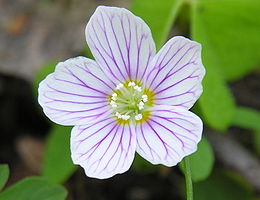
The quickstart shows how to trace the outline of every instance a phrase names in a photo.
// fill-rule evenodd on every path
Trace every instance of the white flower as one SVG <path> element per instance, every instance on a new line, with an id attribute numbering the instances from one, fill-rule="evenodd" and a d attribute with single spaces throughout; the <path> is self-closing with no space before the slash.
<path id="1" fill-rule="evenodd" d="M 100 6 L 92 16 L 86 28 L 86 40 L 96 61 L 82 57 L 73 58 L 59 63 L 53 73 L 49 75 L 39 85 L 39 102 L 47 116 L 54 122 L 64 125 L 74 125 L 71 135 L 71 149 L 73 162 L 83 167 L 87 176 L 98 178 L 107 178 L 126 171 L 130 168 L 136 152 L 153 164 L 162 164 L 168 166 L 174 166 L 186 156 L 196 151 L 197 145 L 201 138 L 202 130 L 202 122 L 199 117 L 189 111 L 202 92 L 202 79 L 205 73 L 201 60 L 201 45 L 184 37 L 174 37 L 167 42 L 157 54 L 155 45 L 149 28 L 141 18 L 135 16 L 126 9 L 120 8 Z"/>

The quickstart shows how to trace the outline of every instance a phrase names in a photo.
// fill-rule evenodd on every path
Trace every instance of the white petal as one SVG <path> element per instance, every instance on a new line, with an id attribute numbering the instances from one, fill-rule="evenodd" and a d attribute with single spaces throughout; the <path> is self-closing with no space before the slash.
<path id="1" fill-rule="evenodd" d="M 79 164 L 82 168 L 83 167 L 87 176 L 102 179 L 111 177 L 117 174 L 123 173 L 129 169 L 133 161 L 136 147 L 136 135 L 133 129 L 128 125 L 120 125 L 114 122 L 114 118 L 108 118 L 106 119 L 100 120 L 97 122 L 88 126 L 76 126 L 72 129 L 71 144 L 72 159 L 75 164 Z"/>
<path id="2" fill-rule="evenodd" d="M 112 112 L 109 107 L 108 96 L 112 91 L 115 86 L 105 75 L 94 61 L 83 57 L 77 57 L 59 63 L 56 67 L 55 72 L 49 75 L 40 83 L 38 100 L 43 109 L 45 114 L 53 121 L 59 124 L 66 125 L 77 125 L 86 124 L 97 118 L 105 116 Z"/>
<path id="3" fill-rule="evenodd" d="M 149 62 L 156 52 L 150 29 L 142 19 L 134 15 L 129 11 L 123 8 L 99 6 L 90 19 L 85 31 L 86 35 L 86 39 L 90 49 L 97 62 L 110 74 L 112 78 L 122 82 L 126 80 L 141 80 L 143 77 Z"/>
<path id="4" fill-rule="evenodd" d="M 169 106 L 163 106 L 155 106 L 150 119 L 146 122 L 139 124 L 136 129 L 137 141 L 137 152 L 143 157 L 150 162 L 154 164 L 162 164 L 168 166 L 174 166 L 179 162 L 186 156 L 196 151 L 198 142 L 201 140 L 202 130 L 202 122 L 200 118 L 194 114 L 186 110 L 179 107 Z"/>
<path id="5" fill-rule="evenodd" d="M 190 109 L 202 93 L 202 86 L 201 81 L 205 74 L 205 69 L 202 63 L 201 58 L 201 46 L 199 43 L 195 42 L 183 37 L 178 36 L 173 38 L 166 43 L 153 59 L 149 65 L 149 72 L 146 78 L 146 85 L 150 86 L 151 90 L 155 93 L 155 104 L 168 105 L 179 106 Z"/>

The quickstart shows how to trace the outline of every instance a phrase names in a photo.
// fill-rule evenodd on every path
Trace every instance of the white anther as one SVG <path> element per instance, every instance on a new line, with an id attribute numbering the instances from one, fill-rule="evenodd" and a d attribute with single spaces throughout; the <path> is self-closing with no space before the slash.
<path id="1" fill-rule="evenodd" d="M 116 87 L 117 90 L 125 86 L 121 83 L 119 83 Z"/>
<path id="2" fill-rule="evenodd" d="M 117 107 L 116 102 L 112 100 L 110 103 L 110 105 L 114 108 L 116 108 Z"/>
<path id="3" fill-rule="evenodd" d="M 140 101 L 138 105 L 139 110 L 145 109 L 144 108 L 144 102 Z"/>
<path id="4" fill-rule="evenodd" d="M 134 83 L 136 82 L 129 82 L 128 85 L 129 87 L 137 85 Z"/>
<path id="5" fill-rule="evenodd" d="M 148 100 L 148 96 L 146 95 L 142 95 L 142 98 L 143 102 L 147 102 Z"/>
<path id="6" fill-rule="evenodd" d="M 112 98 L 111 99 L 115 101 L 117 100 L 117 97 L 116 96 L 112 96 Z"/>
<path id="7" fill-rule="evenodd" d="M 111 99 L 115 101 L 117 100 L 117 95 L 118 97 L 117 93 L 113 93 L 112 96 L 112 98 Z"/>
<path id="8" fill-rule="evenodd" d="M 135 120 L 137 120 L 137 121 L 142 119 L 142 114 L 139 114 L 135 116 Z"/>
<path id="9" fill-rule="evenodd" d="M 115 104 L 113 104 L 112 107 L 115 108 L 118 106 Z"/>
<path id="10" fill-rule="evenodd" d="M 122 117 L 122 115 L 118 112 L 116 112 L 115 114 L 120 120 Z"/>
<path id="11" fill-rule="evenodd" d="M 143 110 L 144 108 L 144 106 L 138 106 L 139 110 Z"/>
<path id="12" fill-rule="evenodd" d="M 128 115 L 122 115 L 122 119 L 125 120 L 127 120 L 131 117 Z"/>
<path id="13" fill-rule="evenodd" d="M 144 102 L 143 101 L 139 101 L 141 102 L 137 105 L 143 106 L 144 104 Z"/>
<path id="14" fill-rule="evenodd" d="M 134 86 L 134 89 L 138 91 L 139 92 L 143 91 L 142 90 L 142 88 L 138 86 Z"/>

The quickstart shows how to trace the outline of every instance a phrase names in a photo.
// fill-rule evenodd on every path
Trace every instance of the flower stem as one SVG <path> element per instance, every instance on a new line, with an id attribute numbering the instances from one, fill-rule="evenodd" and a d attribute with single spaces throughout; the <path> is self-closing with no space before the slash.
<path id="1" fill-rule="evenodd" d="M 193 200 L 193 189 L 191 175 L 191 171 L 190 166 L 189 157 L 185 157 L 184 160 L 184 166 L 185 170 L 184 175 L 185 173 L 186 189 L 186 196 L 187 200 Z"/>

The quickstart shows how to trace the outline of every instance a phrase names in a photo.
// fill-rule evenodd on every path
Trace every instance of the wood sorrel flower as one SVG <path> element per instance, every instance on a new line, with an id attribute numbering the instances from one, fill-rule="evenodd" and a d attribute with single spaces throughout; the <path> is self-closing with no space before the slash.
<path id="1" fill-rule="evenodd" d="M 150 29 L 141 18 L 135 16 L 129 11 L 122 8 L 99 6 L 88 23 L 85 31 L 87 43 L 96 61 L 82 57 L 72 58 L 60 63 L 56 66 L 55 72 L 49 75 L 39 85 L 39 102 L 47 116 L 53 121 L 62 125 L 74 125 L 71 135 L 71 149 L 73 162 L 83 167 L 87 176 L 98 178 L 107 178 L 119 173 L 127 171 L 134 159 L 135 151 L 147 160 L 154 164 L 162 164 L 168 166 L 174 166 L 186 156 L 196 151 L 197 145 L 201 138 L 202 130 L 202 122 L 199 117 L 188 111 L 203 92 L 201 82 L 205 72 L 201 59 L 201 45 L 184 37 L 175 37 L 169 40 L 157 54 Z"/>

